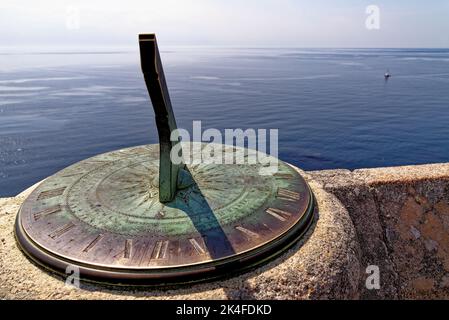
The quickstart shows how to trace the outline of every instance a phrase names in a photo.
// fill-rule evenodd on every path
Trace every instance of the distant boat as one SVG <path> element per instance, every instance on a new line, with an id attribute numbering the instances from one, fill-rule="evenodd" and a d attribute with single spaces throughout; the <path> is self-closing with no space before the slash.
<path id="1" fill-rule="evenodd" d="M 391 76 L 390 72 L 389 71 L 389 70 L 384 74 L 385 80 L 388 80 Z"/>

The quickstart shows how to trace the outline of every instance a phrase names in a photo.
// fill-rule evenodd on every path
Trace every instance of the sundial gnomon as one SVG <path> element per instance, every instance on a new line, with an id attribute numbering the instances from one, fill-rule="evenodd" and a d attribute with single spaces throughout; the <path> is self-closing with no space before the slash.
<path id="1" fill-rule="evenodd" d="M 43 181 L 23 203 L 16 220 L 16 236 L 21 247 L 27 255 L 40 264 L 63 274 L 68 266 L 79 268 L 81 278 L 102 280 L 117 283 L 137 283 L 160 284 L 175 282 L 187 282 L 214 277 L 252 267 L 282 252 L 303 234 L 312 220 L 312 195 L 308 186 L 296 168 L 278 160 L 278 171 L 272 175 L 260 175 L 261 164 L 226 164 L 200 163 L 192 165 L 174 164 L 169 153 L 179 141 L 171 141 L 170 134 L 177 128 L 163 71 L 155 36 L 147 33 L 139 37 L 142 70 L 155 113 L 160 143 L 119 150 L 95 156 L 68 167 Z M 222 145 L 225 152 L 247 151 L 236 147 Z"/>

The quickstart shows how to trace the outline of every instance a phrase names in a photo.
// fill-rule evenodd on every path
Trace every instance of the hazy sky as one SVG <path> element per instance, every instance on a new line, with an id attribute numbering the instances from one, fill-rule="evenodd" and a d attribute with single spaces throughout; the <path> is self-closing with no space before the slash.
<path id="1" fill-rule="evenodd" d="M 449 47 L 449 0 L 374 0 L 370 1 L 356 0 L 168 0 L 129 0 L 125 1 L 107 0 L 0 0 L 0 46 L 87 46 L 120 46 L 135 45 L 137 33 L 156 32 L 162 45 L 279 46 L 317 47 Z M 380 28 L 372 30 L 366 28 L 366 7 L 373 4 L 379 7 Z"/>

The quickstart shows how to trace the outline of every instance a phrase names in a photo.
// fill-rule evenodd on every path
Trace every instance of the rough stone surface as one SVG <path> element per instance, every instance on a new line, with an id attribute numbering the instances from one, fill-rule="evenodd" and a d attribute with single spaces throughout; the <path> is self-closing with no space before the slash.
<path id="1" fill-rule="evenodd" d="M 234 278 L 185 288 L 167 290 L 114 288 L 85 284 L 79 289 L 64 286 L 64 281 L 48 274 L 30 263 L 15 246 L 13 235 L 13 225 L 16 212 L 29 190 L 14 198 L 0 199 L 0 298 L 78 298 L 117 299 L 121 298 L 198 299 L 206 298 L 217 299 L 357 299 L 431 299 L 438 298 L 449 299 L 449 163 L 426 165 L 354 170 L 332 170 L 308 172 L 307 177 L 317 199 L 317 209 L 315 223 L 304 239 L 281 257 L 258 269 Z M 378 265 L 380 272 L 380 290 L 368 290 L 365 284 L 368 276 L 366 270 L 369 265 Z"/>
<path id="2" fill-rule="evenodd" d="M 397 298 L 401 299 L 430 298 L 449 298 L 449 164 L 433 164 L 429 165 L 353 170 L 335 170 L 311 172 L 312 176 L 323 183 L 325 190 L 337 196 L 347 209 L 354 223 L 362 252 L 361 263 L 360 294 L 362 298 Z M 365 270 L 368 265 L 376 265 L 380 267 L 381 290 L 367 290 L 364 284 L 366 277 Z"/>
<path id="3" fill-rule="evenodd" d="M 20 205 L 30 191 L 30 189 L 16 197 L 0 199 L 0 299 L 177 299 L 353 299 L 359 298 L 359 283 L 361 266 L 359 262 L 360 250 L 353 224 L 346 210 L 336 197 L 324 191 L 319 183 L 307 177 L 316 198 L 317 206 L 315 222 L 304 238 L 285 254 L 260 268 L 233 278 L 181 288 L 161 290 L 142 288 L 107 287 L 83 282 L 80 288 L 66 286 L 63 279 L 49 274 L 33 264 L 19 251 L 14 239 L 13 227 L 16 214 Z M 422 281 L 423 288 L 430 286 L 426 281 Z"/>

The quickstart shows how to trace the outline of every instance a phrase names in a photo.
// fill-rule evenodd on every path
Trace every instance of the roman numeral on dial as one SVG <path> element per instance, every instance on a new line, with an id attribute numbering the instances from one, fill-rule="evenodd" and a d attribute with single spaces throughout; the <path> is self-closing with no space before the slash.
<path id="1" fill-rule="evenodd" d="M 133 243 L 132 239 L 126 239 L 124 242 L 123 249 L 113 256 L 114 259 L 130 259 L 132 254 L 133 254 Z"/>
<path id="2" fill-rule="evenodd" d="M 291 213 L 280 209 L 274 208 L 268 208 L 266 211 L 266 213 L 270 214 L 270 215 L 279 220 L 284 222 L 285 221 L 290 217 L 291 217 Z"/>
<path id="3" fill-rule="evenodd" d="M 293 175 L 289 173 L 284 173 L 278 172 L 274 174 L 275 177 L 283 179 L 292 179 L 293 177 Z"/>
<path id="4" fill-rule="evenodd" d="M 300 200 L 300 194 L 296 192 L 281 188 L 279 188 L 277 194 L 277 198 L 288 201 L 296 201 Z"/>
<path id="5" fill-rule="evenodd" d="M 98 236 L 87 245 L 83 251 L 84 252 L 86 253 L 87 252 L 91 250 L 103 237 L 102 233 L 101 235 L 100 233 Z"/>
<path id="6" fill-rule="evenodd" d="M 259 238 L 259 234 L 258 234 L 255 232 L 245 228 L 241 226 L 236 226 L 235 228 L 246 235 L 247 236 L 251 238 Z"/>
<path id="7" fill-rule="evenodd" d="M 201 255 L 202 254 L 206 254 L 207 252 L 206 245 L 205 247 L 204 241 L 200 241 L 202 242 L 200 244 L 196 239 L 192 238 L 190 239 L 189 240 L 190 244 L 191 244 L 197 253 Z"/>
<path id="8" fill-rule="evenodd" d="M 158 241 L 157 241 L 153 249 L 153 251 L 151 255 L 151 259 L 162 259 L 166 258 L 166 254 L 168 250 L 169 240 L 160 240 Z"/>
<path id="9" fill-rule="evenodd" d="M 42 200 L 46 199 L 51 198 L 62 195 L 66 187 L 62 187 L 60 188 L 44 191 L 42 192 L 38 195 L 37 200 Z"/>
<path id="10" fill-rule="evenodd" d="M 63 226 L 51 233 L 49 235 L 50 238 L 55 239 L 59 237 L 70 230 L 75 227 L 75 224 L 71 223 L 69 223 Z"/>
<path id="11" fill-rule="evenodd" d="M 35 213 L 33 215 L 35 221 L 37 221 L 42 218 L 54 213 L 56 213 L 61 211 L 61 207 L 60 205 L 56 205 Z"/>
<path id="12" fill-rule="evenodd" d="M 131 239 L 127 239 L 125 242 L 124 249 L 124 257 L 125 259 L 129 259 L 131 255 L 132 251 L 132 241 Z"/>

